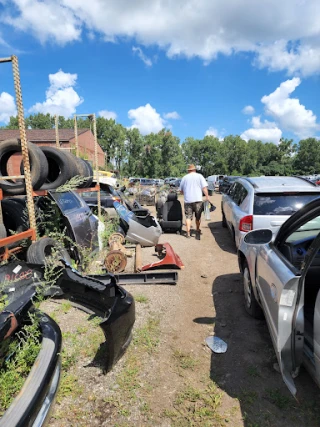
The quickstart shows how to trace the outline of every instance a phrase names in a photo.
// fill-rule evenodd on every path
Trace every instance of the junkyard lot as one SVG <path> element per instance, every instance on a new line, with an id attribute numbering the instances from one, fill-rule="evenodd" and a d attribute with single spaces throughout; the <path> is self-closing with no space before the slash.
<path id="1" fill-rule="evenodd" d="M 236 253 L 229 232 L 221 227 L 220 196 L 215 194 L 212 198 L 217 208 L 211 215 L 211 223 L 203 222 L 203 234 L 200 241 L 172 234 L 163 235 L 160 242 L 170 242 L 185 264 L 185 269 L 179 272 L 178 286 L 125 286 L 136 298 L 136 323 L 133 342 L 126 354 L 110 374 L 102 375 L 98 360 L 93 361 L 99 339 L 99 333 L 91 336 L 92 327 L 88 325 L 85 315 L 66 305 L 49 304 L 64 333 L 65 345 L 68 354 L 63 355 L 65 366 L 60 393 L 50 422 L 51 426 L 86 426 L 90 425 L 137 426 L 155 425 L 164 426 L 186 426 L 190 425 L 213 426 L 224 425 L 253 427 L 260 426 L 320 426 L 319 391 L 306 372 L 302 371 L 296 382 L 299 391 L 297 403 L 291 396 L 280 376 L 273 368 L 276 358 L 265 322 L 252 319 L 245 312 L 243 302 L 242 280 L 238 269 Z M 227 354 L 213 355 L 204 343 L 205 337 L 214 333 L 228 343 Z M 145 262 L 153 258 L 153 249 L 144 249 Z"/>

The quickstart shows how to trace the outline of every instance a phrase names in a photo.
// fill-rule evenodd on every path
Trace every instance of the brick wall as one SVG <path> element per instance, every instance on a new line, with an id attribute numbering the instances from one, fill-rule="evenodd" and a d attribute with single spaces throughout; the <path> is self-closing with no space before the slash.
<path id="1" fill-rule="evenodd" d="M 79 152 L 87 158 L 95 166 L 94 149 L 94 137 L 91 131 L 88 131 L 83 133 L 78 136 Z M 20 166 L 22 158 L 20 154 L 14 154 L 10 159 L 7 165 L 7 170 L 9 175 L 20 175 Z M 103 167 L 105 164 L 105 156 L 103 151 L 98 144 L 98 160 L 99 166 Z M 69 142 L 62 142 L 61 145 L 62 148 L 70 148 L 70 152 L 75 146 L 75 138 L 71 138 Z M 49 146 L 56 147 L 55 142 L 51 141 L 42 141 L 40 142 L 33 142 L 40 146 Z"/>

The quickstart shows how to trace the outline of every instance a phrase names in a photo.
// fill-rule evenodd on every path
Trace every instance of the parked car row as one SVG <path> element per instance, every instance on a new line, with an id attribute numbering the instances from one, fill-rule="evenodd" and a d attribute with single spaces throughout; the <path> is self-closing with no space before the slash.
<path id="1" fill-rule="evenodd" d="M 259 177 L 257 178 L 238 178 L 231 186 L 228 192 L 222 196 L 222 224 L 229 229 L 237 247 L 239 267 L 243 277 L 244 302 L 246 311 L 254 318 L 265 317 L 275 350 L 283 380 L 293 395 L 297 392 L 293 379 L 299 374 L 300 368 L 303 364 L 316 382 L 320 386 L 320 212 L 320 188 L 302 177 Z"/>

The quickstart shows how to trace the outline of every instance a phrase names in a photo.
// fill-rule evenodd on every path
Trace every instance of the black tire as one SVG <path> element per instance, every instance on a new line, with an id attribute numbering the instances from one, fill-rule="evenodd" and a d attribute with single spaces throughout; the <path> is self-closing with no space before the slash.
<path id="1" fill-rule="evenodd" d="M 74 165 L 73 161 L 69 158 L 68 154 L 56 148 L 43 146 L 41 148 L 47 160 L 49 165 L 49 169 L 46 181 L 41 188 L 43 190 L 50 190 L 55 189 L 64 184 L 72 177 L 75 172 Z"/>
<path id="2" fill-rule="evenodd" d="M 43 237 L 29 246 L 26 257 L 28 262 L 33 264 L 37 264 L 46 265 L 46 258 L 52 254 L 53 249 L 58 252 L 60 257 L 66 261 L 67 263 L 71 264 L 71 259 L 67 251 L 60 243 L 53 239 L 48 237 Z"/>
<path id="3" fill-rule="evenodd" d="M 223 228 L 227 228 L 227 224 L 224 212 L 222 210 L 222 226 Z"/>
<path id="4" fill-rule="evenodd" d="M 77 167 L 77 175 L 82 177 L 85 178 L 89 178 L 89 170 L 85 161 L 82 159 L 78 157 L 75 157 L 75 159 Z M 86 188 L 87 180 L 82 183 L 83 184 L 78 185 L 79 188 Z"/>
<path id="5" fill-rule="evenodd" d="M 208 195 L 211 196 L 213 195 L 213 191 L 212 190 L 208 190 Z"/>
<path id="6" fill-rule="evenodd" d="M 87 174 L 88 180 L 86 181 L 85 188 L 90 188 L 92 186 L 93 180 L 93 175 L 94 175 L 92 166 L 91 165 L 87 160 L 84 160 L 85 164 L 87 168 Z"/>
<path id="7" fill-rule="evenodd" d="M 79 170 L 77 161 L 77 157 L 68 151 L 64 151 L 64 153 L 68 159 L 68 162 L 70 170 L 71 178 L 75 176 L 81 175 Z"/>
<path id="8" fill-rule="evenodd" d="M 244 294 L 244 298 L 245 308 L 248 314 L 253 317 L 257 319 L 261 319 L 264 317 L 262 309 L 256 299 L 253 290 L 251 280 L 250 273 L 248 265 L 246 261 L 244 261 L 243 270 L 243 276 Z"/>
<path id="9" fill-rule="evenodd" d="M 39 147 L 32 143 L 28 142 L 28 149 L 30 164 L 32 186 L 34 190 L 38 190 L 42 186 L 46 179 L 48 174 L 48 163 L 43 153 Z M 21 153 L 21 146 L 17 139 L 10 139 L 0 143 L 0 176 L 8 176 L 7 164 L 11 156 L 16 153 Z M 21 180 L 16 182 L 9 180 L 0 180 L 0 186 L 7 194 L 14 195 L 24 194 L 26 190 L 25 181 Z M 23 175 L 23 165 L 21 165 L 21 172 Z"/>
<path id="10" fill-rule="evenodd" d="M 25 231 L 29 228 L 28 214 L 26 208 L 23 204 L 15 202 L 14 200 L 5 199 L 1 201 L 3 218 L 3 222 L 8 236 L 13 234 L 18 233 Z"/>

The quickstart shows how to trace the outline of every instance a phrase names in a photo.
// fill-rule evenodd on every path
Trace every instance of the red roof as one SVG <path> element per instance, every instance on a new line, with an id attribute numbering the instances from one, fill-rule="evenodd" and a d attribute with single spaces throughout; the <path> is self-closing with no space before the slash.
<path id="1" fill-rule="evenodd" d="M 55 129 L 26 129 L 27 140 L 33 142 L 52 141 L 56 141 Z M 0 141 L 2 141 L 15 138 L 15 139 L 20 138 L 20 134 L 19 130 L 4 129 L 0 129 Z M 74 129 L 59 129 L 59 138 L 60 142 L 63 141 L 70 141 L 74 136 Z M 78 135 L 79 135 L 90 130 L 86 128 L 84 129 L 78 129 Z"/>

